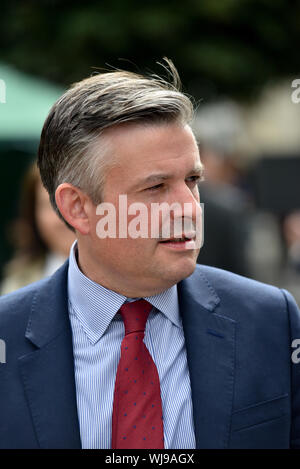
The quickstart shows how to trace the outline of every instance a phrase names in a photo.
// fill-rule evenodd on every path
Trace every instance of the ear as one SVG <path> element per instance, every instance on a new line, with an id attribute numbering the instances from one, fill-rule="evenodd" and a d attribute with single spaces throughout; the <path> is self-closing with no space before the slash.
<path id="1" fill-rule="evenodd" d="M 61 214 L 68 223 L 76 230 L 85 235 L 90 232 L 90 221 L 88 215 L 89 211 L 87 206 L 91 204 L 91 201 L 87 194 L 86 194 L 78 188 L 68 183 L 61 183 L 57 188 L 55 194 L 55 198 L 57 206 Z"/>

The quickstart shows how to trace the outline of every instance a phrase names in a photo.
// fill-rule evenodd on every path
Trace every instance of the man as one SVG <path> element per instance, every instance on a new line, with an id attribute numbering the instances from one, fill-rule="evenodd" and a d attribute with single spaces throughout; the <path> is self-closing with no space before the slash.
<path id="1" fill-rule="evenodd" d="M 76 234 L 77 241 L 71 249 L 69 261 L 51 277 L 0 299 L 0 335 L 6 346 L 6 360 L 0 366 L 0 448 L 277 448 L 300 447 L 300 385 L 299 366 L 291 360 L 292 341 L 300 337 L 300 312 L 289 293 L 218 269 L 195 265 L 199 250 L 196 228 L 200 213 L 198 185 L 202 171 L 198 148 L 190 126 L 192 107 L 190 100 L 178 90 L 176 69 L 169 63 L 175 85 L 168 85 L 164 80 L 118 71 L 94 76 L 76 84 L 55 103 L 44 125 L 40 144 L 38 162 L 42 179 L 55 209 Z M 165 203 L 169 209 L 170 234 L 165 234 L 165 214 L 152 212 L 154 205 Z M 138 236 L 139 230 L 152 227 L 156 221 L 160 230 L 154 235 Z M 137 203 L 142 217 L 135 219 Z M 183 227 L 178 231 L 178 220 Z"/>

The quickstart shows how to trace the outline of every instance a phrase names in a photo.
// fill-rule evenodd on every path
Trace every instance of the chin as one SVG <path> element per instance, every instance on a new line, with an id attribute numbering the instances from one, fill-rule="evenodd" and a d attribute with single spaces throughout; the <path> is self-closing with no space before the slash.
<path id="1" fill-rule="evenodd" d="M 190 276 L 194 271 L 196 267 L 196 261 L 193 259 L 189 259 L 184 262 L 183 264 L 183 261 L 179 267 L 179 265 L 175 268 L 168 270 L 168 278 L 173 280 L 173 284 L 177 283 L 186 278 Z"/>

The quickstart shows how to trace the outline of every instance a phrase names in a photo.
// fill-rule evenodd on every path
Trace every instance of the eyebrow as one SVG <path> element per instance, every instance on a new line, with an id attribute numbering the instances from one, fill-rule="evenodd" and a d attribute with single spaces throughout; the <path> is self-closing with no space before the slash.
<path id="1" fill-rule="evenodd" d="M 154 184 L 169 179 L 173 176 L 172 174 L 164 173 L 155 173 L 148 176 L 147 177 L 136 182 L 132 188 L 133 190 L 150 184 Z M 196 175 L 203 176 L 204 170 L 204 166 L 200 164 L 200 165 L 197 164 L 194 168 L 187 173 L 186 177 L 188 177 L 192 175 Z"/>

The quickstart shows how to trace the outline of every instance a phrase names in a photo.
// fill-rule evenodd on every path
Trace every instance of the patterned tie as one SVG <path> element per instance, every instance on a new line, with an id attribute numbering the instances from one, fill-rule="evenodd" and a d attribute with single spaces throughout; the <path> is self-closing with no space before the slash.
<path id="1" fill-rule="evenodd" d="M 121 345 L 121 356 L 117 371 L 115 384 L 112 423 L 112 449 L 164 449 L 162 409 L 159 378 L 156 366 L 150 354 L 143 341 L 147 319 L 152 307 L 147 301 L 142 299 L 134 302 L 124 304 L 120 309 L 125 327 L 125 336 Z"/>

